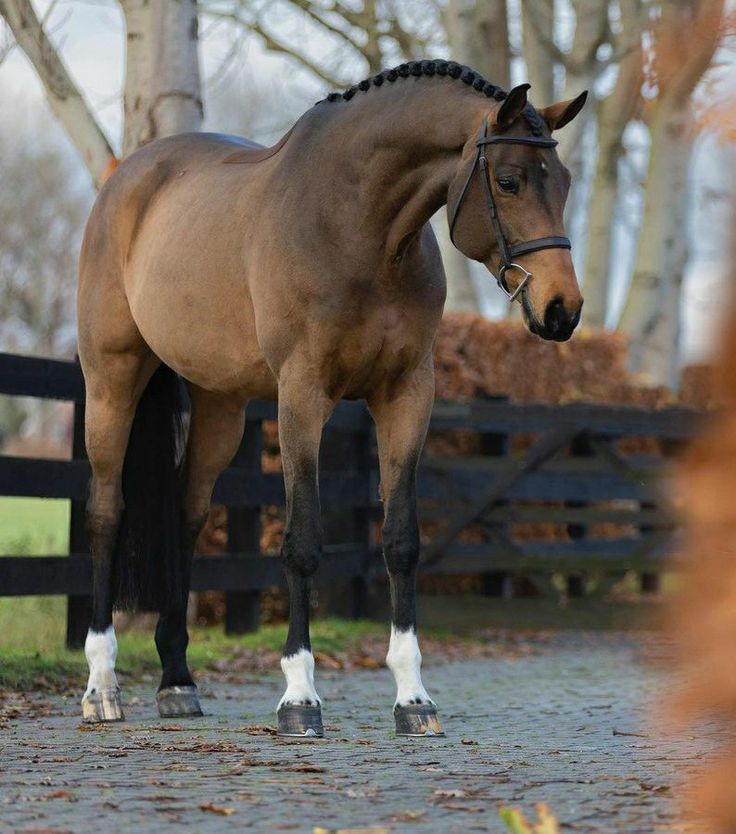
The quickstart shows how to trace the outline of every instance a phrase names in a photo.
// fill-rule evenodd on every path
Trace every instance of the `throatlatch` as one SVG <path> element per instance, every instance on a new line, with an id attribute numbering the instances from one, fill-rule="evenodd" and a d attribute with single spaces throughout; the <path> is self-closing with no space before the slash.
<path id="1" fill-rule="evenodd" d="M 532 277 L 531 273 L 512 259 L 516 257 L 545 249 L 558 248 L 571 249 L 570 239 L 563 236 L 550 236 L 516 244 L 509 245 L 502 228 L 490 180 L 488 160 L 485 154 L 485 146 L 492 144 L 519 144 L 550 148 L 557 146 L 558 142 L 552 138 L 531 136 L 488 135 L 488 121 L 486 117 L 476 141 L 477 151 L 475 160 L 451 215 L 450 228 L 450 240 L 455 246 L 454 235 L 455 225 L 474 173 L 478 170 L 483 186 L 485 199 L 491 223 L 501 256 L 498 274 L 496 278 L 498 285 L 512 303 L 516 299 Z M 505 277 L 507 270 L 516 269 L 523 273 L 523 279 L 512 293 L 509 289 Z"/>

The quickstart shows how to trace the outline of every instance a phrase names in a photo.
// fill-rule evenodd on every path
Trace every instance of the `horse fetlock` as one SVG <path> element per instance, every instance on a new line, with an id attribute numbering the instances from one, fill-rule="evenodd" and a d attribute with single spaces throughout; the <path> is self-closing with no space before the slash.
<path id="1" fill-rule="evenodd" d="M 392 626 L 389 649 L 386 659 L 387 666 L 393 673 L 397 687 L 395 706 L 422 705 L 434 705 L 422 682 L 421 675 L 421 662 L 422 658 L 417 639 L 414 629 L 402 630 Z"/>
<path id="2" fill-rule="evenodd" d="M 117 643 L 113 625 L 109 625 L 104 632 L 96 632 L 90 628 L 85 641 L 85 655 L 88 663 L 89 671 L 88 685 L 84 698 L 98 692 L 119 689 L 115 671 L 115 666 L 117 654 Z"/>
<path id="3" fill-rule="evenodd" d="M 316 691 L 314 683 L 314 669 L 315 665 L 314 658 L 310 650 L 306 649 L 301 649 L 293 655 L 281 657 L 281 667 L 286 678 L 287 688 L 278 705 L 279 710 L 286 705 L 313 706 L 321 706 L 321 700 Z"/>

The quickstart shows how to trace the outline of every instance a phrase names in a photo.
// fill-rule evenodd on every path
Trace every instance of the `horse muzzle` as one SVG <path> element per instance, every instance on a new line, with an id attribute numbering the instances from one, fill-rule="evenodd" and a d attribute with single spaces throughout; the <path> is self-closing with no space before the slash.
<path id="1" fill-rule="evenodd" d="M 544 339 L 561 342 L 568 341 L 580 321 L 581 315 L 582 302 L 574 312 L 569 312 L 560 298 L 555 298 L 548 304 L 544 314 L 543 323 L 538 320 L 526 302 L 524 306 L 530 331 Z"/>

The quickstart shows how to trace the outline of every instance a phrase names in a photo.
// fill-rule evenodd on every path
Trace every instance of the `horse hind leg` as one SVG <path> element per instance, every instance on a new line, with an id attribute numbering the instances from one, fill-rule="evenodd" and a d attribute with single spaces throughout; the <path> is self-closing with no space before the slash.
<path id="1" fill-rule="evenodd" d="M 420 543 L 416 509 L 416 469 L 425 437 L 434 396 L 434 380 L 431 365 L 427 364 L 417 369 L 390 398 L 382 391 L 369 399 L 369 407 L 376 423 L 382 492 L 385 510 L 383 533 L 383 549 L 390 582 L 392 621 L 387 663 L 398 687 L 393 710 L 397 734 L 404 736 L 430 736 L 443 735 L 435 705 L 425 689 L 421 675 L 421 655 L 417 638 L 416 607 L 416 576 Z"/>
<path id="2" fill-rule="evenodd" d="M 93 565 L 93 608 L 91 621 L 85 643 L 85 653 L 89 668 L 88 685 L 82 699 L 83 721 L 91 723 L 123 720 L 121 697 L 115 670 L 117 643 L 112 622 L 112 612 L 114 600 L 114 563 L 119 525 L 123 507 L 122 490 L 122 473 L 127 443 L 138 400 L 154 366 L 137 353 L 111 355 L 95 366 L 97 372 L 86 370 L 86 445 L 92 473 L 87 511 L 87 521 Z"/>
<path id="3" fill-rule="evenodd" d="M 162 666 L 162 678 L 156 698 L 160 715 L 164 717 L 182 717 L 203 715 L 186 657 L 188 638 L 186 615 L 193 554 L 197 537 L 205 521 L 214 484 L 235 455 L 243 435 L 245 406 L 244 399 L 211 393 L 189 383 L 188 388 L 192 406 L 184 475 L 184 504 L 182 542 L 182 572 L 181 595 L 179 602 L 160 616 L 156 629 L 155 640 Z"/>

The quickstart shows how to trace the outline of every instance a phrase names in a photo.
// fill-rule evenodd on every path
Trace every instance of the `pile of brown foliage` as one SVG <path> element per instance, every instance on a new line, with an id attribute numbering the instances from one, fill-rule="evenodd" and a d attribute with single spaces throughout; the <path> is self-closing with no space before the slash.
<path id="1" fill-rule="evenodd" d="M 467 313 L 448 313 L 442 321 L 435 351 L 436 387 L 438 398 L 457 400 L 501 396 L 517 402 L 565 403 L 579 401 L 659 407 L 672 402 L 672 393 L 664 387 L 644 387 L 627 369 L 626 339 L 620 334 L 603 331 L 582 331 L 566 343 L 546 342 L 533 335 L 521 323 L 509 321 L 492 321 L 478 315 Z"/>

